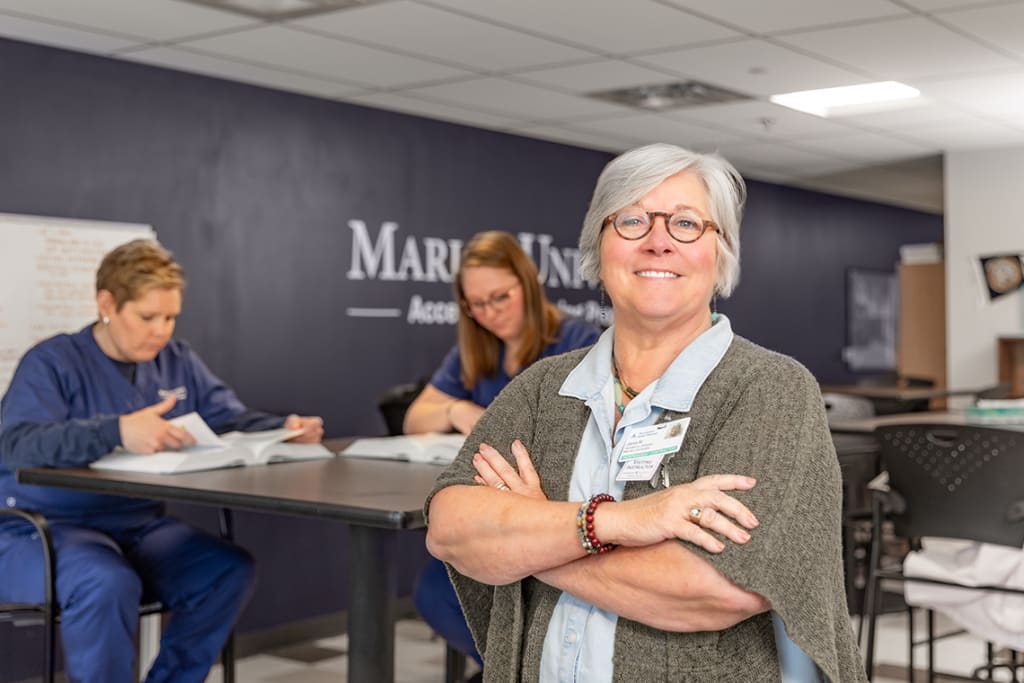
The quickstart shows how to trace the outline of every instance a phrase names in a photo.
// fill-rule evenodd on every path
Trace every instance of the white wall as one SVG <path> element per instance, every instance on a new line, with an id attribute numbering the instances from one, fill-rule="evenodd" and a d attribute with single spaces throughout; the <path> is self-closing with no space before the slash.
<path id="1" fill-rule="evenodd" d="M 996 336 L 1024 333 L 1024 291 L 1008 295 L 990 302 L 980 276 L 977 256 L 1008 252 L 1024 253 L 1024 148 L 948 153 L 945 158 L 945 215 L 947 362 L 949 387 L 968 387 L 992 385 L 997 379 Z"/>

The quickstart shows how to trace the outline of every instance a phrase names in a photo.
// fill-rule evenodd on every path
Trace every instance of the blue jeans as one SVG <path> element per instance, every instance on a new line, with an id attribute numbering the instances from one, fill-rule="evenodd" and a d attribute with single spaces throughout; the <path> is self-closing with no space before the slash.
<path id="1" fill-rule="evenodd" d="M 482 660 L 477 650 L 444 564 L 439 560 L 431 558 L 418 577 L 414 591 L 414 603 L 417 610 L 424 620 L 443 638 L 452 646 L 475 660 L 482 665 Z"/>
<path id="2" fill-rule="evenodd" d="M 132 683 L 135 679 L 135 642 L 140 601 L 159 600 L 172 613 L 161 640 L 160 651 L 146 679 L 147 683 L 202 683 L 252 591 L 254 572 L 251 557 L 243 550 L 170 517 L 152 517 L 142 520 L 105 519 L 89 526 L 51 521 L 56 558 L 56 597 L 62 613 L 61 637 L 69 682 Z M 43 598 L 43 571 L 40 544 L 29 524 L 5 524 L 0 529 L 0 601 L 41 602 Z"/>

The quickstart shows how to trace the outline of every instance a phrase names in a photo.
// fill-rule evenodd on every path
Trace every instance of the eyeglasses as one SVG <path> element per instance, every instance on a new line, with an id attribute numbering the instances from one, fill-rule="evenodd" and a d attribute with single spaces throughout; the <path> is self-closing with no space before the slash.
<path id="1" fill-rule="evenodd" d="M 672 238 L 681 243 L 690 243 L 700 239 L 707 230 L 718 231 L 718 227 L 712 220 L 706 220 L 695 211 L 685 210 L 674 213 L 662 212 L 648 212 L 636 207 L 633 207 L 608 217 L 604 223 L 611 223 L 618 235 L 627 240 L 638 240 L 648 235 L 653 228 L 655 219 L 660 216 L 665 220 L 667 231 Z"/>
<path id="2" fill-rule="evenodd" d="M 488 308 L 492 308 L 496 313 L 501 312 L 510 304 L 512 297 L 514 291 L 521 286 L 521 282 L 516 284 L 504 291 L 493 294 L 488 299 L 481 301 L 475 301 L 463 300 L 462 305 L 467 314 L 474 318 L 484 314 Z"/>

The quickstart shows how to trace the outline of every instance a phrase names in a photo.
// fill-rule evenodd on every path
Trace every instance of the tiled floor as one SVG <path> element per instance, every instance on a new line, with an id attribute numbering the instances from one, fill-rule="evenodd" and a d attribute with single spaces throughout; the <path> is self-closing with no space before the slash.
<path id="1" fill-rule="evenodd" d="M 286 648 L 268 653 L 242 658 L 236 662 L 236 679 L 241 683 L 337 683 L 344 680 L 347 669 L 347 636 L 341 636 L 320 640 L 301 646 Z M 403 619 L 396 623 L 396 652 L 395 673 L 396 683 L 441 683 L 444 679 L 444 642 L 433 635 L 427 624 L 415 619 Z M 222 677 L 219 665 L 209 675 L 206 683 L 221 683 Z M 469 675 L 477 670 L 475 663 L 470 662 Z"/>
<path id="2" fill-rule="evenodd" d="M 904 612 L 880 616 L 877 635 L 875 683 L 907 682 L 907 620 Z M 962 680 L 969 677 L 973 669 L 985 662 L 986 649 L 983 640 L 964 634 L 942 639 L 935 649 L 935 669 L 939 672 L 954 674 L 959 677 L 938 677 L 941 682 Z M 926 666 L 926 647 L 918 647 L 915 656 L 916 681 L 926 681 L 924 673 Z M 935 632 L 940 634 L 958 630 L 949 620 L 937 614 Z M 915 619 L 915 628 L 918 639 L 923 639 L 926 634 L 924 616 Z M 1004 672 L 997 672 L 996 681 L 1008 681 L 1013 680 Z"/>
<path id="3" fill-rule="evenodd" d="M 346 670 L 347 636 L 340 636 L 299 646 L 244 658 L 237 662 L 237 679 L 243 683 L 323 683 L 343 681 Z M 407 619 L 398 622 L 396 628 L 396 682 L 401 683 L 441 683 L 444 678 L 444 645 L 421 620 Z M 876 657 L 878 665 L 875 683 L 906 682 L 906 619 L 903 613 L 881 616 L 879 624 Z M 966 676 L 984 661 L 985 650 L 983 642 L 966 634 L 943 640 L 937 650 L 936 670 Z M 221 674 L 218 667 L 209 676 L 206 683 L 221 683 Z M 941 633 L 950 628 L 948 622 L 939 617 L 936 630 Z M 925 649 L 921 648 L 916 660 L 918 670 L 924 667 Z M 919 619 L 917 625 L 923 637 L 924 619 Z M 954 678 L 939 678 L 940 681 L 963 680 Z M 924 680 L 923 673 L 919 672 L 918 680 Z"/>

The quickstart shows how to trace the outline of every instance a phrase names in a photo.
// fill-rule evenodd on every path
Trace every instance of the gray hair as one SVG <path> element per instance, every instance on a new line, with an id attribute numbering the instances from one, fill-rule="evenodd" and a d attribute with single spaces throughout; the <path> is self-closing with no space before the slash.
<path id="1" fill-rule="evenodd" d="M 606 219 L 620 209 L 634 204 L 670 177 L 685 171 L 692 171 L 701 179 L 708 193 L 712 219 L 719 229 L 715 234 L 719 248 L 716 268 L 715 293 L 725 297 L 730 295 L 739 280 L 739 231 L 746 194 L 745 184 L 739 173 L 728 161 L 716 154 L 701 154 L 671 144 L 657 143 L 629 150 L 608 163 L 599 177 L 584 221 L 579 243 L 582 276 L 592 284 L 599 284 L 601 267 L 600 248 L 601 235 Z"/>

